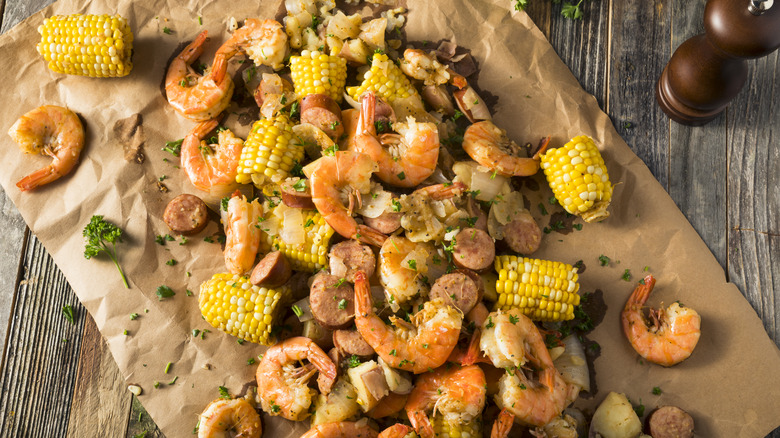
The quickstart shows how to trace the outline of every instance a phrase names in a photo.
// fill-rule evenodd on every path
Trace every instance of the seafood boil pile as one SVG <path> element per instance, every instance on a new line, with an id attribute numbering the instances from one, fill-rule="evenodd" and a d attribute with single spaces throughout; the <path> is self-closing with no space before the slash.
<path id="1" fill-rule="evenodd" d="M 656 410 L 644 427 L 624 396 L 612 393 L 590 419 L 571 405 L 591 383 L 581 336 L 568 323 L 582 316 L 578 266 L 531 257 L 546 236 L 529 211 L 519 181 L 542 171 L 559 207 L 588 224 L 608 219 L 613 185 L 598 146 L 587 134 L 557 146 L 544 136 L 537 146 L 516 144 L 491 119 L 491 109 L 478 88 L 476 62 L 464 49 L 443 41 L 435 50 L 404 37 L 405 9 L 373 5 L 368 15 L 338 9 L 333 1 L 287 0 L 284 19 L 247 17 L 213 53 L 206 53 L 209 31 L 203 31 L 173 57 L 163 76 L 166 98 L 172 111 L 195 124 L 177 146 L 182 174 L 202 195 L 179 194 L 159 213 L 173 233 L 197 236 L 218 213 L 224 232 L 224 269 L 200 285 L 197 302 L 204 319 L 227 336 L 268 346 L 257 364 L 256 388 L 240 398 L 227 394 L 206 406 L 197 423 L 198 437 L 209 437 L 231 432 L 243 437 L 263 436 L 261 414 L 311 424 L 305 437 L 364 437 L 505 436 L 568 437 L 591 436 L 693 436 L 693 421 L 687 413 L 670 405 Z M 99 77 L 131 75 L 132 31 L 122 17 L 76 15 L 45 20 L 38 50 L 54 72 Z M 691 356 L 700 334 L 700 317 L 693 309 L 676 304 L 644 315 L 643 309 L 656 280 L 649 274 L 638 283 L 620 318 L 628 342 L 646 360 L 669 368 Z M 8 132 L 26 153 L 48 155 L 52 163 L 19 181 L 19 190 L 34 191 L 74 170 L 84 146 L 84 130 L 79 116 L 66 108 L 44 105 L 23 115 Z M 237 93 L 250 93 L 259 109 L 246 140 L 222 124 Z M 210 66 L 198 65 L 203 55 L 213 59 Z M 243 64 L 237 73 L 230 71 L 238 59 Z"/>

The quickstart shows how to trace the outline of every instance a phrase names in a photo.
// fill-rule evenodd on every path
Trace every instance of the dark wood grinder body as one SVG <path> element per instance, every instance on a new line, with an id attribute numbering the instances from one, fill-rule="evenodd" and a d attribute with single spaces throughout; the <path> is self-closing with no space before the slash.
<path id="1" fill-rule="evenodd" d="M 715 118 L 741 90 L 747 77 L 748 70 L 746 59 L 756 58 L 768 55 L 780 46 L 780 5 L 769 1 L 759 2 L 747 0 L 709 0 L 705 6 L 704 19 L 705 33 L 692 37 L 679 46 L 662 73 L 656 87 L 656 98 L 663 111 L 674 121 L 688 125 L 703 125 Z M 756 4 L 769 8 L 763 11 L 753 8 Z"/>

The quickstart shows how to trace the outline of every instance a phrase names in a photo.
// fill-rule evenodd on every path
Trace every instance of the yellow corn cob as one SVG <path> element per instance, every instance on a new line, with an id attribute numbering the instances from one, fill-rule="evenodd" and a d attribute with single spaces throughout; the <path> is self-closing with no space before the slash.
<path id="1" fill-rule="evenodd" d="M 303 50 L 300 56 L 290 56 L 290 63 L 291 74 L 296 94 L 301 98 L 310 94 L 326 94 L 337 102 L 342 101 L 347 72 L 347 66 L 344 58 L 315 51 Z"/>
<path id="2" fill-rule="evenodd" d="M 498 273 L 498 279 L 496 283 L 498 298 L 496 305 L 497 309 L 517 308 L 534 321 L 562 321 L 574 319 L 574 306 L 579 305 L 580 301 L 577 268 L 565 263 L 505 255 L 495 257 L 495 268 Z"/>
<path id="3" fill-rule="evenodd" d="M 568 213 L 581 216 L 586 222 L 600 221 L 608 217 L 607 208 L 611 200 L 612 188 L 604 161 L 598 149 L 591 138 L 583 135 L 574 138 L 562 147 L 549 150 L 541 156 L 541 167 L 556 198 Z"/>
<path id="4" fill-rule="evenodd" d="M 242 184 L 254 183 L 259 189 L 269 181 L 279 183 L 289 176 L 291 170 L 296 162 L 300 162 L 304 155 L 303 146 L 292 144 L 292 125 L 286 115 L 278 115 L 268 119 L 262 119 L 255 122 L 241 152 L 236 181 Z"/>
<path id="5" fill-rule="evenodd" d="M 354 99 L 358 101 L 361 95 L 368 90 L 374 91 L 377 96 L 390 103 L 399 98 L 407 98 L 418 94 L 416 90 L 406 75 L 400 69 L 397 65 L 390 60 L 386 54 L 379 53 L 375 53 L 372 59 L 372 63 L 371 67 L 364 75 L 364 80 L 360 85 L 346 88 L 348 94 Z"/>
<path id="6" fill-rule="evenodd" d="M 133 37 L 132 32 L 126 20 L 118 15 L 87 15 L 76 14 L 65 16 L 54 16 L 45 20 L 38 30 L 41 35 L 41 40 L 36 49 L 48 63 L 48 67 L 54 72 L 95 77 L 120 77 L 129 74 L 132 68 L 131 58 Z"/>
<path id="7" fill-rule="evenodd" d="M 270 345 L 270 335 L 277 318 L 277 311 L 283 298 L 288 292 L 286 287 L 271 289 L 256 286 L 251 284 L 248 277 L 226 273 L 218 273 L 200 286 L 199 301 L 199 307 L 205 320 L 214 327 L 239 338 L 248 341 L 266 345 Z"/>
<path id="8" fill-rule="evenodd" d="M 313 272 L 328 266 L 328 251 L 329 241 L 334 231 L 316 210 L 301 210 L 305 234 L 305 242 L 299 245 L 288 245 L 278 236 L 273 236 L 265 232 L 261 225 L 261 237 L 260 252 L 268 252 L 278 249 L 286 256 L 295 270 Z M 285 226 L 282 222 L 280 229 Z"/>
<path id="9" fill-rule="evenodd" d="M 473 438 L 482 437 L 481 428 L 481 418 L 476 418 L 469 422 L 465 422 L 461 423 L 457 422 L 452 423 L 445 420 L 443 415 L 434 415 L 432 419 L 432 424 L 434 431 L 434 436 L 437 438 Z"/>

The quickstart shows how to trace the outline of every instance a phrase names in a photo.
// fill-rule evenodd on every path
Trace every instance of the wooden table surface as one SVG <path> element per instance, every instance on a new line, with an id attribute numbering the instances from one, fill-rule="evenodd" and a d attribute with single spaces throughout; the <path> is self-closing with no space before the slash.
<path id="1" fill-rule="evenodd" d="M 751 62 L 747 85 L 722 115 L 704 127 L 690 128 L 671 122 L 654 103 L 654 84 L 675 48 L 689 37 L 702 32 L 704 1 L 672 0 L 592 0 L 584 3 L 584 20 L 574 21 L 560 17 L 561 5 L 547 0 L 531 0 L 527 11 L 589 94 L 593 94 L 630 147 L 642 159 L 696 229 L 725 270 L 728 280 L 736 284 L 757 312 L 772 340 L 780 342 L 780 115 L 780 57 L 777 53 Z M 15 207 L 0 189 L 0 227 L 3 231 L 0 249 L 0 339 L 4 340 L 0 377 L 0 437 L 106 437 L 163 436 L 135 398 L 131 395 L 91 316 L 85 310 L 44 248 L 26 226 Z M 0 0 L 1 33 L 47 5 L 52 0 Z M 66 304 L 75 309 L 75 325 L 68 322 L 61 311 Z M 6 102 L 13 102 L 12 86 L 6 86 Z M 769 436 L 780 438 L 780 428 Z"/>

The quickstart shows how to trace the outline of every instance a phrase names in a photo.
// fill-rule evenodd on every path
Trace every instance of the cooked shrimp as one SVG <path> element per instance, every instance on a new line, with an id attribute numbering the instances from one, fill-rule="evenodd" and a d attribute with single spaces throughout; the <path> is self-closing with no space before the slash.
<path id="1" fill-rule="evenodd" d="M 514 415 L 506 409 L 502 409 L 493 424 L 491 432 L 490 438 L 506 438 L 508 435 L 514 423 Z"/>
<path id="2" fill-rule="evenodd" d="M 224 255 L 226 265 L 229 271 L 234 274 L 242 275 L 252 269 L 258 251 L 260 240 L 259 220 L 262 216 L 263 212 L 262 206 L 257 199 L 250 202 L 237 189 L 228 202 L 227 211 L 221 210 L 226 236 Z"/>
<path id="3" fill-rule="evenodd" d="M 378 165 L 377 175 L 379 179 L 389 184 L 400 187 L 414 187 L 418 185 L 431 175 L 436 168 L 439 151 L 439 142 L 437 126 L 432 123 L 418 123 L 411 117 L 407 117 L 407 123 L 396 122 L 391 127 L 399 134 L 384 134 L 378 138 L 374 122 L 375 118 L 376 97 L 373 92 L 368 92 L 363 95 L 360 115 L 352 148 L 357 151 L 368 154 Z"/>
<path id="4" fill-rule="evenodd" d="M 379 433 L 370 426 L 366 420 L 362 420 L 355 422 L 351 422 L 347 421 L 343 422 L 328 423 L 317 425 L 300 437 L 303 438 L 377 438 Z"/>
<path id="5" fill-rule="evenodd" d="M 546 347 L 543 337 L 534 323 L 517 309 L 510 309 L 506 311 L 498 311 L 490 313 L 481 328 L 480 348 L 497 368 L 515 368 L 523 366 L 529 360 L 536 365 L 547 368 L 553 367 L 553 361 Z"/>
<path id="6" fill-rule="evenodd" d="M 79 157 L 84 145 L 84 130 L 78 115 L 66 108 L 52 105 L 45 105 L 30 111 L 19 118 L 10 129 L 8 133 L 25 153 L 47 155 L 52 158 L 51 164 L 30 174 L 17 182 L 17 186 L 24 192 L 49 183 L 69 173 L 79 161 Z"/>
<path id="7" fill-rule="evenodd" d="M 447 83 L 450 79 L 450 75 L 446 66 L 440 63 L 434 54 L 428 54 L 421 50 L 417 49 L 406 49 L 403 55 L 403 59 L 400 64 L 400 68 L 406 75 L 414 78 L 423 81 L 425 85 L 439 85 Z"/>
<path id="8" fill-rule="evenodd" d="M 654 363 L 668 367 L 681 362 L 691 355 L 699 339 L 701 319 L 699 314 L 693 309 L 683 306 L 677 302 L 665 309 L 650 309 L 651 323 L 649 327 L 642 312 L 642 307 L 647 300 L 654 286 L 656 279 L 651 275 L 647 275 L 642 284 L 638 285 L 627 302 L 621 316 L 623 330 L 633 348 L 644 358 Z"/>
<path id="9" fill-rule="evenodd" d="M 337 376 L 336 366 L 327 354 L 310 339 L 305 337 L 295 337 L 286 340 L 269 348 L 263 356 L 257 368 L 256 375 L 258 390 L 263 410 L 271 415 L 280 415 L 289 420 L 296 421 L 305 419 L 309 414 L 308 410 L 311 404 L 312 397 L 316 395 L 316 391 L 308 387 L 306 382 L 319 370 L 318 386 L 322 394 L 328 394 Z M 296 363 L 305 359 L 309 360 L 310 364 L 296 368 Z"/>
<path id="10" fill-rule="evenodd" d="M 398 423 L 387 428 L 381 432 L 378 436 L 378 438 L 416 438 L 415 432 L 413 428 L 409 426 Z"/>
<path id="11" fill-rule="evenodd" d="M 246 19 L 243 26 L 235 31 L 230 39 L 223 44 L 217 51 L 217 56 L 223 56 L 228 59 L 235 55 L 240 51 L 246 53 L 257 66 L 266 65 L 271 67 L 275 70 L 280 70 L 284 65 L 284 59 L 288 49 L 288 38 L 280 23 L 271 19 L 262 20 L 258 19 Z"/>
<path id="12" fill-rule="evenodd" d="M 247 400 L 241 398 L 229 400 L 218 399 L 210 403 L 201 415 L 198 427 L 198 438 L 219 438 L 227 436 L 246 438 L 260 438 L 262 434 L 262 427 L 260 415 Z"/>
<path id="13" fill-rule="evenodd" d="M 543 144 L 532 158 L 524 158 L 516 156 L 523 149 L 508 138 L 505 131 L 499 128 L 489 120 L 484 120 L 471 125 L 466 129 L 463 139 L 463 148 L 473 160 L 503 176 L 529 176 L 534 174 L 539 170 L 540 156 L 546 149 L 546 143 Z"/>
<path id="14" fill-rule="evenodd" d="M 499 392 L 494 398 L 498 406 L 515 416 L 515 421 L 525 425 L 544 426 L 560 414 L 569 404 L 575 400 L 579 392 L 579 388 L 574 385 L 567 384 L 555 368 L 545 368 L 540 372 L 538 381 L 527 378 L 522 369 L 517 369 L 511 373 L 506 373 L 499 379 Z"/>
<path id="15" fill-rule="evenodd" d="M 380 403 L 365 414 L 371 418 L 378 419 L 393 415 L 403 410 L 408 398 L 408 394 L 401 394 L 390 392 L 389 394 L 382 398 Z"/>
<path id="16" fill-rule="evenodd" d="M 417 374 L 436 368 L 444 363 L 457 342 L 462 323 L 462 315 L 454 308 L 446 305 L 439 299 L 426 302 L 422 310 L 411 316 L 411 324 L 392 315 L 390 319 L 395 328 L 385 325 L 384 321 L 373 312 L 369 283 L 364 272 L 360 271 L 355 276 L 355 321 L 358 331 L 384 361 L 392 367 L 411 371 Z"/>
<path id="17" fill-rule="evenodd" d="M 460 182 L 444 184 L 438 184 L 424 187 L 416 190 L 410 195 L 402 196 L 400 201 L 402 214 L 401 225 L 406 231 L 406 237 L 413 242 L 442 241 L 448 231 L 447 226 L 451 230 L 464 224 L 459 219 L 469 217 L 467 212 L 459 208 L 457 204 L 458 198 L 466 188 L 465 184 Z"/>
<path id="18" fill-rule="evenodd" d="M 215 56 L 212 66 L 208 74 L 201 76 L 191 68 L 191 64 L 202 54 L 204 44 L 208 35 L 205 30 L 177 56 L 172 60 L 166 75 L 165 88 L 168 101 L 178 113 L 189 119 L 197 121 L 204 121 L 214 118 L 228 106 L 234 90 L 234 84 L 227 72 L 227 58 L 223 55 Z"/>
<path id="19" fill-rule="evenodd" d="M 424 242 L 415 243 L 402 236 L 390 236 L 380 248 L 378 264 L 379 272 L 379 282 L 383 286 L 387 301 L 396 312 L 401 304 L 407 302 L 417 295 L 427 297 L 431 287 L 425 280 L 428 261 L 432 255 L 436 254 L 436 249 L 432 244 Z"/>
<path id="20" fill-rule="evenodd" d="M 325 155 L 310 166 L 315 166 L 310 178 L 312 200 L 319 212 L 330 226 L 337 232 L 346 238 L 355 239 L 368 244 L 379 247 L 387 239 L 385 235 L 363 224 L 358 224 L 352 216 L 355 202 L 360 203 L 361 194 L 370 193 L 370 178 L 372 173 L 376 171 L 376 163 L 366 154 L 344 151 L 340 151 L 331 156 Z M 348 201 L 349 207 L 345 205 L 345 197 Z"/>
<path id="21" fill-rule="evenodd" d="M 218 126 L 218 121 L 213 119 L 199 123 L 185 138 L 181 147 L 181 164 L 193 185 L 201 190 L 212 193 L 228 193 L 237 186 L 235 179 L 243 145 L 243 140 L 235 136 L 230 130 L 226 129 L 219 131 L 217 145 L 210 145 L 203 139 Z"/>
<path id="22" fill-rule="evenodd" d="M 428 417 L 428 412 L 440 413 L 448 424 L 459 424 L 469 422 L 480 415 L 485 405 L 486 397 L 486 381 L 484 373 L 479 366 L 473 365 L 465 367 L 449 366 L 444 366 L 419 376 L 405 406 L 408 418 L 415 429 L 423 438 L 434 438 L 433 428 Z"/>

